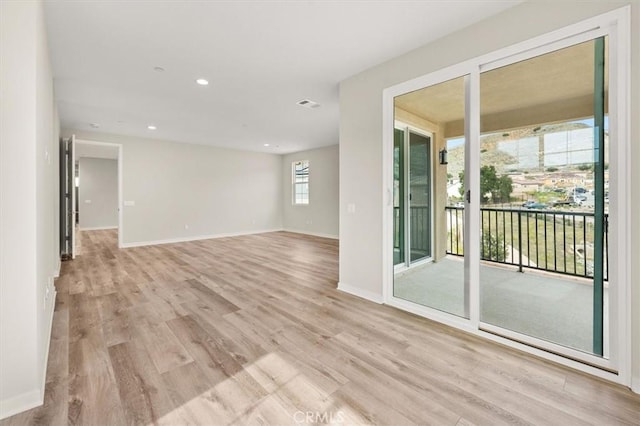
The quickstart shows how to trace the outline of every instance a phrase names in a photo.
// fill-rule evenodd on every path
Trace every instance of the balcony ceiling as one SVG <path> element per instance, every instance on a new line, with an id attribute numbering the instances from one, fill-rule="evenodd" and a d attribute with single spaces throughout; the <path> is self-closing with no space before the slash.
<path id="1" fill-rule="evenodd" d="M 188 142 L 248 150 L 284 153 L 338 143 L 338 85 L 343 79 L 512 7 L 520 1 L 305 1 L 72 1 L 50 0 L 45 2 L 45 15 L 54 74 L 56 98 L 63 127 L 116 134 Z M 295 104 L 304 98 L 320 103 L 321 108 L 305 109 Z M 205 88 L 194 83 L 197 78 L 205 78 L 211 83 Z M 157 125 L 157 130 L 147 130 L 149 124 Z M 162 67 L 164 72 L 154 71 L 154 67 Z"/>
<path id="2" fill-rule="evenodd" d="M 531 124 L 540 124 L 546 122 L 549 110 L 561 109 L 573 119 L 585 117 L 584 111 L 591 111 L 593 103 L 594 77 L 594 42 L 590 41 L 481 74 L 481 113 L 483 118 L 503 114 L 513 120 L 514 124 L 502 119 L 502 127 L 497 125 L 492 130 L 512 128 L 522 124 L 517 114 L 511 112 L 526 111 L 530 116 Z M 459 78 L 397 97 L 395 106 L 436 123 L 451 123 L 464 119 L 464 90 L 463 79 Z"/>

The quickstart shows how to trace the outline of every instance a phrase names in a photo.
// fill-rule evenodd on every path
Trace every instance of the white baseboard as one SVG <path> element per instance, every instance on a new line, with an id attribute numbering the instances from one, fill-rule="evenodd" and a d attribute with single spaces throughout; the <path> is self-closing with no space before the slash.
<path id="1" fill-rule="evenodd" d="M 384 300 L 382 295 L 366 290 L 361 289 L 344 283 L 339 281 L 338 286 L 338 290 L 345 292 L 370 301 L 379 304 L 383 304 Z"/>
<path id="2" fill-rule="evenodd" d="M 40 382 L 39 388 L 29 391 L 17 396 L 0 401 L 0 420 L 7 418 L 36 407 L 43 405 L 44 401 L 47 368 L 50 345 L 54 311 L 57 293 L 54 289 L 53 295 L 47 307 L 48 311 L 48 329 L 46 346 L 45 351 L 45 355 L 43 360 L 44 364 L 42 370 L 42 377 L 39 378 Z"/>
<path id="3" fill-rule="evenodd" d="M 323 233 L 311 232 L 303 230 L 293 229 L 283 229 L 283 231 L 288 232 L 301 234 L 315 236 L 324 238 L 335 239 L 339 239 L 339 236 L 337 235 Z"/>
<path id="4" fill-rule="evenodd" d="M 48 331 L 46 335 L 47 339 L 44 359 L 43 360 L 44 364 L 42 370 L 41 385 L 40 389 L 42 402 L 44 400 L 45 388 L 46 382 L 47 370 L 49 353 L 51 340 L 51 336 L 53 323 L 53 318 L 55 310 L 55 305 L 57 296 L 57 292 L 54 287 L 48 308 Z"/>
<path id="5" fill-rule="evenodd" d="M 177 243 L 201 240 L 231 237 L 265 233 L 282 231 L 282 229 L 270 229 L 266 230 L 259 230 L 243 232 L 203 235 L 183 237 L 169 239 L 149 241 L 123 243 L 121 248 L 128 248 L 145 246 L 167 244 Z"/>
<path id="6" fill-rule="evenodd" d="M 116 226 L 95 227 L 78 227 L 78 230 L 81 231 L 86 231 L 103 230 L 107 230 L 118 229 L 118 228 L 117 224 Z"/>
<path id="7" fill-rule="evenodd" d="M 58 278 L 60 276 L 61 268 L 61 261 L 60 256 L 58 256 L 56 262 L 56 267 L 53 274 L 54 278 Z"/>
<path id="8" fill-rule="evenodd" d="M 631 384 L 631 386 L 630 387 L 633 392 L 637 394 L 640 394 L 640 377 L 632 377 Z"/>
<path id="9" fill-rule="evenodd" d="M 39 406 L 43 404 L 42 394 L 38 388 L 33 390 L 11 398 L 0 400 L 0 420 L 7 418 L 22 412 Z"/>

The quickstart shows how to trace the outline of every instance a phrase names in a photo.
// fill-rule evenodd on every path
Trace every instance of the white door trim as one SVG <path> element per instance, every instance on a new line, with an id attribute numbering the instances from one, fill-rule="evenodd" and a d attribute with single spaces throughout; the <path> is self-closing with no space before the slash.
<path id="1" fill-rule="evenodd" d="M 71 162 L 70 169 L 72 172 L 70 193 L 71 195 L 71 223 L 70 240 L 71 258 L 75 260 L 76 254 L 76 244 L 75 240 L 76 234 L 76 220 L 77 218 L 76 201 L 77 196 L 76 191 L 76 159 L 76 142 L 75 135 L 72 135 L 69 141 L 70 147 L 69 145 L 70 158 L 67 160 Z"/>
<path id="2" fill-rule="evenodd" d="M 86 145 L 116 147 L 118 150 L 117 164 L 118 170 L 118 248 L 123 248 L 124 234 L 123 199 L 123 148 L 122 144 L 104 142 L 81 139 L 75 139 L 77 145 L 79 143 Z"/>

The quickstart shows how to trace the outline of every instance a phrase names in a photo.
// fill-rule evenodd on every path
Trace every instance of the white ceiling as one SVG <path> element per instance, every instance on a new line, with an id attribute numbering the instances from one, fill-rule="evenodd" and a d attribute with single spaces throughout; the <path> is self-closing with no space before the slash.
<path id="1" fill-rule="evenodd" d="M 100 144 L 90 143 L 85 143 L 81 141 L 76 140 L 75 149 L 75 155 L 76 159 L 87 157 L 91 158 L 114 159 L 118 159 L 118 150 L 117 146 L 113 145 Z"/>
<path id="2" fill-rule="evenodd" d="M 263 152 L 288 153 L 337 143 L 339 122 L 338 83 L 348 77 L 520 3 L 516 0 L 418 1 L 231 1 L 72 1 L 50 0 L 45 2 L 45 8 L 57 99 L 63 127 L 117 134 L 204 144 Z M 321 104 L 321 108 L 307 109 L 295 104 L 301 99 L 310 99 Z M 207 78 L 211 84 L 203 88 L 195 83 L 196 78 Z M 149 123 L 158 126 L 156 131 L 147 130 Z M 159 65 L 165 72 L 153 71 Z"/>

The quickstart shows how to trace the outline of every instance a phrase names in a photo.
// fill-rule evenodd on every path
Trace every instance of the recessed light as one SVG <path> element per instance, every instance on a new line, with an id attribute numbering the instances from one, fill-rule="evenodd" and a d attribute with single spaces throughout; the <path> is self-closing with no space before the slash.
<path id="1" fill-rule="evenodd" d="M 93 128 L 98 128 L 101 126 L 97 123 L 90 123 L 90 126 Z"/>
<path id="2" fill-rule="evenodd" d="M 196 80 L 196 83 L 199 85 L 205 86 L 209 84 L 208 80 L 201 78 L 200 78 Z"/>
<path id="3" fill-rule="evenodd" d="M 265 147 L 269 147 L 271 145 L 269 143 L 265 143 L 264 145 Z"/>
<path id="4" fill-rule="evenodd" d="M 155 68 L 154 66 L 154 71 L 159 72 L 163 72 L 166 70 L 163 67 L 157 66 Z"/>
<path id="5" fill-rule="evenodd" d="M 148 125 L 147 129 L 148 128 L 150 130 L 155 130 L 158 128 L 154 125 Z"/>

